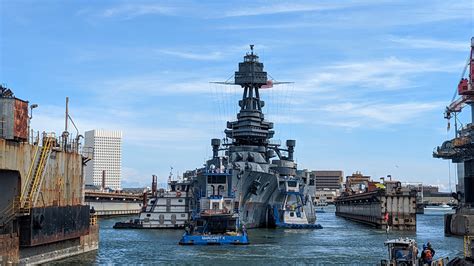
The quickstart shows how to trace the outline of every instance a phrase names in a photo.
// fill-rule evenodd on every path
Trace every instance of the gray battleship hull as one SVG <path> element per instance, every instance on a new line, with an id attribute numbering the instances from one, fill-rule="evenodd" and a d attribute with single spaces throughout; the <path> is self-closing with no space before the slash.
<path id="1" fill-rule="evenodd" d="M 240 188 L 236 195 L 240 196 L 240 218 L 243 224 L 248 228 L 262 227 L 267 226 L 268 220 L 268 212 L 269 208 L 274 202 L 275 193 L 278 187 L 278 179 L 274 174 L 262 172 L 251 171 L 244 174 Z"/>

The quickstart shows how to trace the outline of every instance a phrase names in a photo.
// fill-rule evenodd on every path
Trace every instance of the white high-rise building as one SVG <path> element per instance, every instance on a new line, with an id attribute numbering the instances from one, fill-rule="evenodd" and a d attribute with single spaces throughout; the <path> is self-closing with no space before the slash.
<path id="1" fill-rule="evenodd" d="M 86 183 L 100 187 L 102 186 L 102 177 L 104 169 L 105 171 L 105 188 L 121 189 L 121 155 L 122 131 L 92 130 L 85 132 L 85 140 L 84 149 L 93 149 L 93 159 L 89 162 L 87 164 L 85 168 L 85 177 Z"/>

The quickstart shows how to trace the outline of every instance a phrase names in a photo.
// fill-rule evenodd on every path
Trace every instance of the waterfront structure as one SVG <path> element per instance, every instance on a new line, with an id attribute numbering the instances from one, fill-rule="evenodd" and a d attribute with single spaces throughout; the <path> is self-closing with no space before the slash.
<path id="1" fill-rule="evenodd" d="M 32 143 L 28 142 L 26 137 L 27 120 L 22 115 L 15 118 L 8 117 L 9 115 L 26 114 L 27 106 L 24 101 L 19 100 L 20 104 L 14 104 L 15 108 L 20 108 L 24 110 L 4 113 L 5 120 L 16 121 L 17 125 L 13 134 L 1 135 L 0 141 L 0 264 L 38 264 L 98 249 L 98 226 L 95 219 L 95 215 L 90 213 L 90 207 L 84 203 L 82 165 L 88 162 L 88 158 L 81 155 L 78 150 L 78 137 L 70 137 L 66 129 L 59 138 L 53 133 L 43 133 L 40 139 Z M 3 103 L 14 101 L 13 93 L 6 93 L 5 87 L 0 87 L 0 110 L 4 110 Z M 66 128 L 69 117 L 66 114 Z"/>
<path id="2" fill-rule="evenodd" d="M 143 197 L 142 193 L 137 194 L 131 193 L 119 192 L 121 193 L 113 192 L 106 192 L 98 190 L 90 190 L 86 189 L 85 194 L 85 203 L 95 210 L 95 214 L 99 217 L 104 216 L 115 216 L 137 214 L 142 210 L 143 202 Z"/>
<path id="3" fill-rule="evenodd" d="M 316 170 L 311 172 L 311 175 L 315 177 L 314 178 L 316 183 L 316 189 L 319 190 L 329 189 L 330 190 L 340 190 L 343 182 L 343 171 L 335 170 Z"/>
<path id="4" fill-rule="evenodd" d="M 84 148 L 93 150 L 93 158 L 91 162 L 86 165 L 85 170 L 86 183 L 100 187 L 103 189 L 110 188 L 116 190 L 121 190 L 122 160 L 122 131 L 113 131 L 98 129 L 85 132 L 85 139 Z"/>
<path id="5" fill-rule="evenodd" d="M 406 187 L 402 187 L 401 182 L 398 181 L 386 180 L 382 183 L 371 181 L 369 176 L 364 176 L 362 173 L 358 172 L 352 175 L 347 177 L 345 191 L 335 200 L 336 210 L 336 215 L 358 222 L 367 224 L 378 228 L 385 229 L 389 226 L 395 230 L 416 230 L 416 204 L 417 190 Z"/>
<path id="6" fill-rule="evenodd" d="M 454 198 L 459 202 L 459 206 L 456 210 L 456 214 L 447 214 L 445 217 L 445 233 L 456 235 L 474 235 L 474 148 L 474 52 L 474 36 L 471 40 L 471 48 L 470 55 L 466 64 L 451 104 L 446 107 L 444 116 L 448 121 L 448 130 L 450 126 L 450 120 L 454 115 L 454 123 L 455 137 L 450 140 L 444 141 L 442 145 L 437 147 L 433 153 L 433 158 L 440 158 L 450 160 L 454 163 L 457 163 L 458 173 L 458 190 Z M 466 105 L 471 107 L 471 122 L 462 127 L 458 128 L 458 115 Z M 463 78 L 466 72 L 469 73 L 467 78 Z M 460 98 L 455 99 L 456 95 Z"/>

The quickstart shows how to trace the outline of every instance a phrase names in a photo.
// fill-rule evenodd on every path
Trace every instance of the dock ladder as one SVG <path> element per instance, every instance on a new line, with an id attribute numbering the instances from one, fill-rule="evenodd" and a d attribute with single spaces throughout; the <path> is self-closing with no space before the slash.
<path id="1" fill-rule="evenodd" d="M 20 213 L 25 215 L 29 215 L 30 211 L 33 206 L 39 192 L 39 189 L 44 176 L 45 169 L 52 150 L 53 145 L 55 142 L 55 138 L 47 136 L 43 140 L 43 147 L 41 148 L 37 146 L 32 162 L 29 169 L 28 173 L 20 198 Z"/>

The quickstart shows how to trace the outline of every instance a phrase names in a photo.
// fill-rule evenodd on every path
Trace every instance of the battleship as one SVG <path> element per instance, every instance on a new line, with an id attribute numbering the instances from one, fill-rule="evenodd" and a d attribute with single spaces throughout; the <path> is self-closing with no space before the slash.
<path id="1" fill-rule="evenodd" d="M 433 157 L 449 160 L 457 164 L 458 176 L 458 191 L 452 195 L 459 203 L 455 214 L 446 214 L 445 219 L 445 233 L 449 235 L 457 235 L 472 236 L 474 233 L 474 139 L 474 43 L 474 36 L 471 40 L 471 49 L 470 54 L 451 102 L 446 108 L 444 118 L 448 120 L 448 131 L 450 128 L 450 119 L 454 117 L 454 130 L 455 136 L 453 139 L 444 141 L 442 145 L 437 147 L 433 152 Z M 471 122 L 462 127 L 458 127 L 458 117 L 465 106 L 471 106 Z M 468 78 L 463 78 L 469 68 L 469 72 Z"/>
<path id="2" fill-rule="evenodd" d="M 273 123 L 266 121 L 262 109 L 266 104 L 260 97 L 260 90 L 263 86 L 267 88 L 289 82 L 278 82 L 268 79 L 259 58 L 254 52 L 251 44 L 251 51 L 244 56 L 244 61 L 239 63 L 239 69 L 235 73 L 233 82 L 214 82 L 220 84 L 241 86 L 244 90 L 242 98 L 238 103 L 240 110 L 235 121 L 228 121 L 224 139 L 211 139 L 212 158 L 206 161 L 205 167 L 185 172 L 186 190 L 184 196 L 185 202 L 176 205 L 184 208 L 179 215 L 184 219 L 170 221 L 169 216 L 174 215 L 169 208 L 156 208 L 157 203 L 177 199 L 179 191 L 171 190 L 167 196 L 153 192 L 138 219 L 117 223 L 114 228 L 182 228 L 186 221 L 194 223 L 197 230 L 197 222 L 206 222 L 203 217 L 210 218 L 215 216 L 200 213 L 204 209 L 214 209 L 208 205 L 210 200 L 222 200 L 223 195 L 233 202 L 232 212 L 226 213 L 224 220 L 233 219 L 232 224 L 241 224 L 247 228 L 268 227 L 305 228 L 318 229 L 323 227 L 315 224 L 316 220 L 315 209 L 309 195 L 315 192 L 315 183 L 307 171 L 297 171 L 297 165 L 294 161 L 295 140 L 286 140 L 286 149 L 270 142 L 274 134 Z M 156 215 L 167 217 L 158 222 Z"/>
<path id="3" fill-rule="evenodd" d="M 0 264 L 38 264 L 98 249 L 98 228 L 95 215 L 84 201 L 83 168 L 84 164 L 91 159 L 86 153 L 81 153 L 80 134 L 75 137 L 69 135 L 67 121 L 71 119 L 68 112 L 66 97 L 66 113 L 65 130 L 59 138 L 53 133 L 34 134 L 29 126 L 32 115 L 28 113 L 28 102 L 15 97 L 10 89 L 0 86 L 0 93 Z M 30 109 L 36 108 L 37 104 L 31 104 Z"/>
<path id="4" fill-rule="evenodd" d="M 215 82 L 221 84 L 240 86 L 243 90 L 243 97 L 238 103 L 240 108 L 236 121 L 228 121 L 224 139 L 211 139 L 213 157 L 207 161 L 204 168 L 198 169 L 195 176 L 197 180 L 206 178 L 206 174 L 212 169 L 220 173 L 227 172 L 229 189 L 235 199 L 234 207 L 239 215 L 239 221 L 248 228 L 265 227 L 276 227 L 274 209 L 285 210 L 284 202 L 287 198 L 286 180 L 293 178 L 295 182 L 303 183 L 303 179 L 297 176 L 297 166 L 294 160 L 294 151 L 296 144 L 296 140 L 287 140 L 285 149 L 279 144 L 270 143 L 270 139 L 274 136 L 273 123 L 266 120 L 262 109 L 266 103 L 260 98 L 260 89 L 288 82 L 277 82 L 273 80 L 268 80 L 263 63 L 259 62 L 259 57 L 254 53 L 253 45 L 250 45 L 250 52 L 244 56 L 244 61 L 239 63 L 238 68 L 234 75 L 234 82 Z M 299 223 L 314 224 L 316 219 L 314 209 L 305 204 L 298 204 L 298 216 L 305 218 Z M 290 214 L 295 215 L 296 207 Z M 308 191 L 302 188 L 302 192 Z M 223 151 L 223 155 L 218 154 Z"/>

